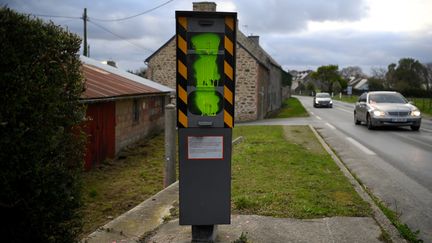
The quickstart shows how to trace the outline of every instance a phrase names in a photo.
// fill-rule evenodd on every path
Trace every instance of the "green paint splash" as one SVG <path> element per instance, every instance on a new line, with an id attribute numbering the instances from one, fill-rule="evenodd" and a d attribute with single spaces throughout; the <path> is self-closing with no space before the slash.
<path id="1" fill-rule="evenodd" d="M 217 34 L 211 33 L 205 33 L 196 35 L 191 38 L 192 46 L 196 51 L 197 59 L 193 64 L 193 68 L 196 82 L 196 89 L 193 100 L 195 107 L 200 111 L 202 116 L 214 116 L 221 111 L 221 107 L 220 103 L 221 99 L 217 93 L 216 88 L 219 84 L 220 78 L 220 74 L 218 69 L 217 60 L 218 49 L 221 39 Z"/>

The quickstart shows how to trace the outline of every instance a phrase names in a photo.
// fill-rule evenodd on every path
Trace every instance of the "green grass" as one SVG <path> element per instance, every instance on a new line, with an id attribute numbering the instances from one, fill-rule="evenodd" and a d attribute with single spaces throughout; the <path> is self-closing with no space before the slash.
<path id="1" fill-rule="evenodd" d="M 417 106 L 423 114 L 425 114 L 429 116 L 432 116 L 432 99 L 430 98 L 408 98 L 408 100 L 413 101 L 415 106 Z"/>
<path id="2" fill-rule="evenodd" d="M 308 126 L 239 126 L 234 129 L 234 137 L 243 136 L 245 140 L 234 147 L 232 165 L 232 204 L 234 213 L 245 214 L 254 214 L 278 217 L 309 218 L 340 216 L 371 216 L 371 210 L 368 204 L 362 200 L 331 158 L 321 146 Z"/>
<path id="3" fill-rule="evenodd" d="M 144 140 L 140 141 L 132 148 L 126 150 L 122 153 L 125 158 L 106 162 L 100 167 L 84 173 L 83 190 L 83 198 L 84 202 L 82 207 L 83 219 L 84 223 L 82 236 L 85 236 L 94 231 L 116 217 L 122 214 L 163 189 L 164 143 L 164 135 L 161 134 L 149 140 Z"/>
<path id="4" fill-rule="evenodd" d="M 275 115 L 270 118 L 282 118 L 301 117 L 305 117 L 309 116 L 305 109 L 302 105 L 298 100 L 297 98 L 292 97 L 287 99 L 283 102 L 283 103 L 280 111 Z"/>
<path id="5" fill-rule="evenodd" d="M 323 149 L 307 126 L 291 126 L 287 127 L 275 126 L 268 127 L 262 126 L 239 126 L 234 129 L 234 138 L 241 135 L 245 138 L 243 142 L 233 147 L 232 172 L 232 201 L 233 213 L 266 215 L 280 217 L 309 218 L 336 216 L 367 216 L 371 214 L 369 207 L 357 194 L 327 153 Z M 136 147 L 125 151 L 126 158 L 119 160 L 108 161 L 98 168 L 84 173 L 84 202 L 82 209 L 84 220 L 84 236 L 94 231 L 116 217 L 124 213 L 159 191 L 163 188 L 164 138 L 162 133 L 148 141 L 140 141 Z"/>
<path id="6" fill-rule="evenodd" d="M 336 95 L 332 98 L 335 100 L 337 100 L 349 103 L 356 103 L 358 99 L 358 96 L 354 95 L 348 96 L 346 95 L 342 95 L 341 99 L 339 95 Z"/>

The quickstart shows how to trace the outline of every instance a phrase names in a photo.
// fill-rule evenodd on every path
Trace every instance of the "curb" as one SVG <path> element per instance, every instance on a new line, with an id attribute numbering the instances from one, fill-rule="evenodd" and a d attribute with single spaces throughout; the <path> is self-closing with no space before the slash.
<path id="1" fill-rule="evenodd" d="M 178 181 L 165 188 L 127 212 L 114 219 L 85 238 L 80 242 L 84 243 L 117 242 L 139 242 L 141 238 L 143 238 L 147 232 L 153 231 L 163 223 L 163 218 L 170 215 L 170 210 L 175 202 L 178 201 Z"/>
<path id="2" fill-rule="evenodd" d="M 407 241 L 401 237 L 398 231 L 395 227 L 390 221 L 378 207 L 369 195 L 351 173 L 345 165 L 337 156 L 324 140 L 319 134 L 313 126 L 309 125 L 310 129 L 312 130 L 316 137 L 324 148 L 332 158 L 353 186 L 356 191 L 360 196 L 364 200 L 369 203 L 373 211 L 373 217 L 380 227 L 386 231 L 390 236 L 392 242 L 399 243 L 406 243 Z"/>

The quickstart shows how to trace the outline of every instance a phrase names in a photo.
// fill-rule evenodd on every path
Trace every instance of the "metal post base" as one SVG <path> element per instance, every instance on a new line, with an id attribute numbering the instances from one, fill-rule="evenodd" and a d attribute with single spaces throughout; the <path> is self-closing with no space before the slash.
<path id="1" fill-rule="evenodd" d="M 192 241 L 190 242 L 197 243 L 211 243 L 215 242 L 217 234 L 217 225 L 192 225 Z"/>

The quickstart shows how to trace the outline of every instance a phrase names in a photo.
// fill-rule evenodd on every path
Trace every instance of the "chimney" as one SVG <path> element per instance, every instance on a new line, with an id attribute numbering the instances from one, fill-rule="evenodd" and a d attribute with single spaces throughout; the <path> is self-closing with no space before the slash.
<path id="1" fill-rule="evenodd" d="M 109 65 L 113 67 L 117 68 L 115 61 L 111 60 L 108 60 L 107 63 L 107 65 Z"/>
<path id="2" fill-rule="evenodd" d="M 249 36 L 248 37 L 249 41 L 250 40 L 257 45 L 259 45 L 259 36 L 253 35 Z"/>
<path id="3" fill-rule="evenodd" d="M 214 2 L 193 2 L 193 11 L 203 11 L 212 12 L 216 12 L 216 3 Z"/>

